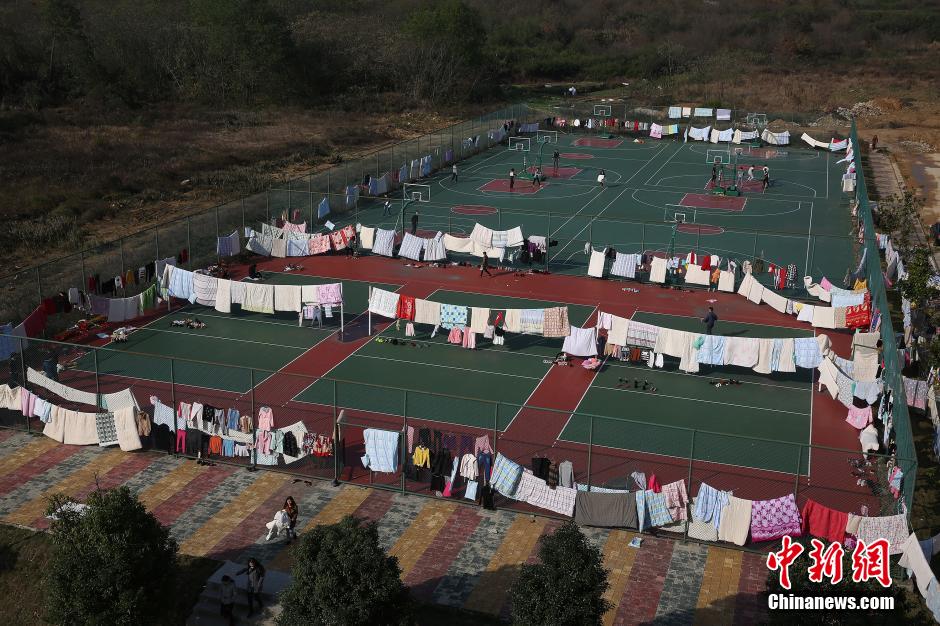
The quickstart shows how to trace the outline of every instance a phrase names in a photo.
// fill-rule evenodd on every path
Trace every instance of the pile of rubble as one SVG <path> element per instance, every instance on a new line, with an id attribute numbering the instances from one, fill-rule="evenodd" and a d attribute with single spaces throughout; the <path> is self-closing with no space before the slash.
<path id="1" fill-rule="evenodd" d="M 844 119 L 831 114 L 827 114 L 807 124 L 810 127 L 820 127 L 829 128 L 846 127 L 850 124 Z"/>
<path id="2" fill-rule="evenodd" d="M 928 143 L 923 141 L 909 140 L 901 140 L 896 143 L 900 149 L 908 153 L 921 154 L 931 153 L 936 151 L 935 147 Z"/>
<path id="3" fill-rule="evenodd" d="M 868 101 L 856 103 L 850 107 L 838 107 L 834 112 L 845 119 L 860 118 L 877 117 L 884 114 L 883 109 L 876 104 L 872 99 Z"/>

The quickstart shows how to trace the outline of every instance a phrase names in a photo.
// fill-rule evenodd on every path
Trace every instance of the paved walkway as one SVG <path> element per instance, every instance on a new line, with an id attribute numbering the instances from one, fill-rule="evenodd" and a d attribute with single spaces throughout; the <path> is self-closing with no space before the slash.
<path id="1" fill-rule="evenodd" d="M 421 600 L 503 616 L 508 616 L 508 589 L 522 564 L 536 559 L 539 537 L 554 530 L 561 522 L 504 511 L 487 511 L 449 501 L 350 486 L 332 487 L 329 483 L 315 481 L 310 487 L 285 474 L 221 466 L 199 466 L 193 461 L 155 453 L 125 453 L 113 448 L 64 446 L 44 438 L 13 431 L 0 431 L 0 521 L 41 529 L 49 526 L 43 515 L 48 495 L 61 493 L 82 499 L 96 487 L 129 486 L 164 524 L 169 525 L 183 553 L 242 562 L 252 555 L 274 570 L 290 570 L 291 553 L 282 542 L 265 542 L 265 525 L 289 494 L 299 502 L 302 527 L 335 522 L 348 513 L 376 521 L 383 546 L 399 559 L 405 582 Z M 608 596 L 615 606 L 605 617 L 605 624 L 751 624 L 763 622 L 765 608 L 759 595 L 763 588 L 767 570 L 760 555 L 644 535 L 640 549 L 627 546 L 636 533 L 619 530 L 584 529 L 587 535 L 602 550 L 611 585 Z"/>

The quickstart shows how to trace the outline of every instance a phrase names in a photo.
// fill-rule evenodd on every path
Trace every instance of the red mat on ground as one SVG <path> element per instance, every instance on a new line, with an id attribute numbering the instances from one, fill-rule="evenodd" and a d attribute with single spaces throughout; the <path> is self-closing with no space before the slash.
<path id="1" fill-rule="evenodd" d="M 581 146 L 599 148 L 615 148 L 622 144 L 623 140 L 612 139 L 594 138 L 588 137 L 586 138 L 579 138 L 572 143 L 573 146 Z"/>
<path id="2" fill-rule="evenodd" d="M 684 233 L 702 235 L 716 235 L 724 233 L 724 229 L 720 227 L 707 224 L 680 224 L 678 227 L 678 231 Z"/>
<path id="3" fill-rule="evenodd" d="M 567 179 L 571 179 L 579 173 L 583 171 L 581 168 L 571 167 L 561 167 L 555 168 L 549 165 L 542 168 L 544 174 L 551 178 Z M 526 169 L 529 173 L 534 175 L 537 168 L 533 166 Z"/>
<path id="4" fill-rule="evenodd" d="M 707 194 L 692 194 L 686 193 L 679 203 L 681 206 L 739 212 L 743 211 L 746 204 L 746 198 L 738 196 L 722 196 Z"/>
<path id="5" fill-rule="evenodd" d="M 517 180 L 514 188 L 510 190 L 508 179 L 494 179 L 477 189 L 481 191 L 502 192 L 511 192 L 517 194 L 532 194 L 536 193 L 549 184 L 548 182 L 543 182 L 540 187 L 534 187 L 530 180 Z"/>
<path id="6" fill-rule="evenodd" d="M 564 159 L 575 160 L 585 160 L 592 159 L 595 157 L 593 155 L 585 153 L 560 153 L 560 158 Z"/>
<path id="7" fill-rule="evenodd" d="M 498 209 L 494 207 L 483 205 L 457 205 L 451 208 L 451 213 L 462 215 L 489 215 L 497 213 Z"/>

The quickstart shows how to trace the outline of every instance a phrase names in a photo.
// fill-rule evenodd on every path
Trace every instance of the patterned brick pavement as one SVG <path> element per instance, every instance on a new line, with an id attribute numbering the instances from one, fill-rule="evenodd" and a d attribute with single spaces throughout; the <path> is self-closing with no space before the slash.
<path id="1" fill-rule="evenodd" d="M 382 545 L 399 559 L 404 580 L 419 599 L 506 617 L 509 611 L 508 589 L 524 563 L 536 561 L 539 538 L 556 529 L 559 521 L 504 511 L 488 511 L 441 499 L 432 499 L 347 485 L 339 487 L 315 480 L 310 486 L 286 474 L 262 471 L 252 472 L 229 466 L 200 466 L 193 461 L 152 453 L 123 453 L 115 449 L 63 446 L 46 438 L 10 431 L 0 431 L 0 520 L 39 529 L 48 526 L 43 516 L 49 496 L 61 493 L 82 499 L 97 486 L 127 485 L 162 522 L 169 525 L 183 553 L 242 562 L 252 555 L 273 569 L 288 571 L 292 554 L 285 541 L 265 541 L 265 526 L 289 494 L 297 500 L 301 513 L 300 532 L 317 524 L 329 524 L 350 513 L 376 522 Z M 759 594 L 763 590 L 766 570 L 760 555 L 618 530 L 584 528 L 585 535 L 601 549 L 611 585 L 607 597 L 615 606 L 605 617 L 604 624 L 755 624 L 765 620 L 765 610 Z M 627 545 L 637 535 L 644 539 L 640 549 Z"/>

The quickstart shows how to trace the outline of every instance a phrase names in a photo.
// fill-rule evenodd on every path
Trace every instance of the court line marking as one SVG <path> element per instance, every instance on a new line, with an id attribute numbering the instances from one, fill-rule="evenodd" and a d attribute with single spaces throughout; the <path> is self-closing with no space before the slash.
<path id="1" fill-rule="evenodd" d="M 815 336 L 815 330 L 804 329 L 797 327 L 779 326 L 781 325 L 759 323 L 755 322 L 741 322 L 729 319 L 725 321 L 745 325 L 771 327 L 772 328 L 781 328 L 807 333 L 799 337 L 779 337 L 782 338 L 807 338 L 810 336 Z M 635 313 L 646 313 L 652 315 L 691 318 L 699 318 L 695 315 L 689 315 L 669 313 L 660 313 L 637 308 Z"/>
<path id="2" fill-rule="evenodd" d="M 526 406 L 556 365 L 552 362 L 548 367 L 542 378 L 513 416 L 502 432 L 507 432 L 515 420 Z M 574 410 L 576 411 L 596 379 L 595 375 L 576 404 Z M 595 306 L 580 327 L 585 329 L 585 326 L 594 314 L 599 311 L 599 306 Z M 555 437 L 555 441 L 564 430 L 573 413 L 569 413 L 568 419 L 560 432 Z M 546 410 L 547 407 L 536 408 L 530 407 L 536 410 Z M 565 411 L 556 409 L 555 412 L 565 413 Z"/>
<path id="3" fill-rule="evenodd" d="M 704 382 L 711 378 L 715 378 L 716 374 L 708 374 L 696 375 L 692 373 L 679 371 L 667 370 L 663 368 L 651 368 L 634 365 L 625 365 L 620 361 L 616 359 L 610 359 L 607 367 L 615 367 L 625 369 L 634 369 L 640 371 L 646 371 L 655 372 L 672 375 L 685 376 L 699 379 Z M 752 385 L 756 385 L 769 388 L 785 389 L 791 391 L 795 391 L 806 392 L 805 383 L 801 383 L 800 386 L 780 385 L 755 381 L 748 381 L 743 384 Z"/>
<path id="4" fill-rule="evenodd" d="M 175 384 L 181 386 L 190 387 L 196 389 L 205 389 L 222 393 L 235 395 L 235 401 L 239 401 L 252 390 L 250 386 L 243 390 L 235 391 L 224 389 L 200 385 L 154 379 L 145 377 L 103 372 L 99 372 L 99 376 L 110 376 L 110 377 L 127 379 L 131 381 L 140 381 L 156 383 L 162 385 L 171 385 Z M 216 367 L 230 367 L 247 373 L 247 369 L 254 369 L 243 366 L 219 364 L 215 364 Z M 269 374 L 260 382 L 265 381 L 276 373 L 269 370 L 255 370 Z M 78 371 L 88 373 L 95 373 L 91 370 L 76 368 L 70 368 L 74 371 Z M 255 387 L 261 383 L 257 381 Z M 129 388 L 133 388 L 132 382 Z"/>
<path id="5" fill-rule="evenodd" d="M 667 398 L 692 402 L 700 402 L 742 408 L 757 411 L 766 411 L 796 415 L 806 417 L 807 413 L 779 409 L 769 408 L 705 399 L 671 395 L 632 389 L 612 387 L 599 385 L 595 388 L 618 392 L 637 393 L 651 395 L 662 398 Z M 618 419 L 614 416 L 613 419 Z"/>
<path id="6" fill-rule="evenodd" d="M 356 358 L 367 358 L 402 363 L 439 368 L 458 370 L 483 374 L 512 377 L 533 380 L 539 380 L 539 377 L 490 371 L 484 370 L 480 370 L 458 366 L 454 366 L 442 365 L 438 363 L 430 363 L 422 361 L 415 361 L 370 355 L 362 354 L 357 354 Z"/>
<path id="7" fill-rule="evenodd" d="M 652 456 L 662 457 L 670 460 L 673 465 L 677 461 L 683 461 L 682 465 L 687 467 L 690 459 L 686 456 L 680 457 L 668 454 L 638 450 L 631 448 L 621 448 L 613 446 L 594 443 L 594 448 L 604 448 L 615 451 L 622 452 L 630 452 Z M 692 459 L 693 463 L 707 464 L 759 471 L 774 474 L 781 474 L 788 477 L 794 476 L 794 473 L 781 470 L 776 470 L 746 465 L 701 459 Z M 577 445 L 588 446 L 587 442 L 559 438 L 556 441 Z M 651 423 L 620 420 L 626 424 L 647 426 Z M 786 442 L 790 445 L 801 445 L 796 442 Z M 670 427 L 670 430 L 676 430 L 681 427 Z M 744 441 L 749 441 L 746 437 Z"/>
<path id="8" fill-rule="evenodd" d="M 300 346 L 292 346 L 268 342 L 230 337 L 223 337 L 183 332 L 149 327 L 138 329 L 140 331 L 145 330 L 150 332 L 171 334 L 208 339 L 265 345 L 282 348 L 305 351 L 311 348 Z M 154 354 L 158 359 L 160 355 Z M 318 343 L 324 339 L 319 339 Z M 185 357 L 175 357 L 183 359 Z M 173 357 L 164 357 L 167 358 L 175 358 Z M 312 347 L 315 347 L 316 343 Z"/>
<path id="9" fill-rule="evenodd" d="M 323 380 L 333 371 L 354 355 L 364 347 L 373 341 L 376 337 L 380 336 L 387 331 L 391 325 L 391 321 L 388 326 L 379 333 L 372 336 L 360 346 L 348 355 L 342 359 L 321 376 L 315 377 L 315 380 L 306 387 L 298 392 L 290 401 L 297 401 L 296 399 L 317 383 Z M 356 319 L 368 314 L 368 310 L 356 316 L 351 322 L 355 322 Z M 397 292 L 405 285 L 399 285 L 396 289 L 392 290 L 393 293 Z M 277 371 L 282 371 L 283 369 Z"/>

